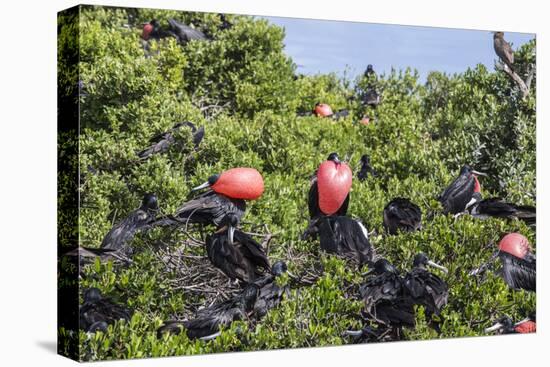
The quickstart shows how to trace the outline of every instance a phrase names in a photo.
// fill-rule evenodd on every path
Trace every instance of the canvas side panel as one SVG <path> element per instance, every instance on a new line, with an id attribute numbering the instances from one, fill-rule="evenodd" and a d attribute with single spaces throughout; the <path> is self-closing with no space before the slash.
<path id="1" fill-rule="evenodd" d="M 78 244 L 79 198 L 78 193 L 79 179 L 78 175 L 79 151 L 78 147 L 79 123 L 79 7 L 74 7 L 58 13 L 58 47 L 57 62 L 58 84 L 57 92 L 58 118 L 58 230 L 58 353 L 72 359 L 79 360 L 78 308 L 79 304 L 78 297 L 78 257 L 65 255 L 70 251 L 76 248 Z"/>

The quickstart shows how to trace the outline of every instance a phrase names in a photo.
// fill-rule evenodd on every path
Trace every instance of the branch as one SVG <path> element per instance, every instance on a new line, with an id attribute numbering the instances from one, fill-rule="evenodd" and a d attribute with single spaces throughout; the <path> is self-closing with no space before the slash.
<path id="1" fill-rule="evenodd" d="M 500 69 L 503 71 L 517 84 L 520 89 L 522 93 L 522 98 L 525 98 L 529 93 L 529 88 L 519 75 L 512 70 L 506 65 L 504 64 L 498 63 L 496 67 Z"/>

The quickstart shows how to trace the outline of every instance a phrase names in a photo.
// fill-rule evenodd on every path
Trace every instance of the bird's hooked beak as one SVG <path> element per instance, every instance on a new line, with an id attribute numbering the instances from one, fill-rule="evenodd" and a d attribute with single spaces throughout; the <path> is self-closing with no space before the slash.
<path id="1" fill-rule="evenodd" d="M 501 329 L 505 326 L 499 322 L 497 322 L 497 323 L 490 327 L 485 329 L 485 332 L 488 333 L 500 330 Z"/>
<path id="2" fill-rule="evenodd" d="M 448 274 L 448 269 L 445 267 L 434 262 L 428 259 L 427 264 L 428 265 L 438 269 L 442 271 L 446 274 Z"/>
<path id="3" fill-rule="evenodd" d="M 229 225 L 228 228 L 228 240 L 230 244 L 233 244 L 234 237 L 235 227 L 231 225 Z"/>
<path id="4" fill-rule="evenodd" d="M 192 189 L 191 191 L 197 191 L 205 188 L 210 187 L 210 183 L 207 181 L 202 184 Z"/>
<path id="5" fill-rule="evenodd" d="M 472 169 L 471 173 L 477 176 L 481 176 L 485 177 L 489 176 L 487 174 L 479 171 L 473 170 Z"/>

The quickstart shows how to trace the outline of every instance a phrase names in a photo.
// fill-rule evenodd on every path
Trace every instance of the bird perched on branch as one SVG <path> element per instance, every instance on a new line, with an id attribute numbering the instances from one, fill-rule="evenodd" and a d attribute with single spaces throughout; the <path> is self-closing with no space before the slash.
<path id="1" fill-rule="evenodd" d="M 532 333 L 536 332 L 536 314 L 537 313 L 533 312 L 526 318 L 514 324 L 512 320 L 509 316 L 504 316 L 499 319 L 494 325 L 490 327 L 485 329 L 485 333 L 496 332 L 502 334 L 515 334 Z"/>
<path id="2" fill-rule="evenodd" d="M 508 66 L 511 71 L 513 71 L 514 53 L 512 49 L 510 44 L 504 39 L 504 32 L 495 32 L 493 37 L 494 41 L 494 49 L 496 53 L 503 63 Z"/>
<path id="3" fill-rule="evenodd" d="M 491 217 L 514 219 L 518 219 L 523 221 L 527 224 L 532 226 L 536 225 L 536 208 L 532 206 L 518 205 L 505 202 L 499 198 L 489 198 L 476 202 L 467 209 L 469 214 L 477 218 L 483 219 Z"/>
<path id="4" fill-rule="evenodd" d="M 531 251 L 529 243 L 527 238 L 519 233 L 509 233 L 502 238 L 499 243 L 498 249 L 488 261 L 476 269 L 470 271 L 469 275 L 477 276 L 483 273 L 492 267 L 497 258 L 501 259 L 502 268 L 496 273 L 500 275 L 510 288 L 518 290 L 519 289 L 536 292 L 536 256 Z"/>
<path id="5" fill-rule="evenodd" d="M 487 174 L 473 170 L 470 166 L 464 165 L 461 169 L 459 175 L 444 191 L 437 199 L 442 203 L 444 214 L 450 213 L 455 214 L 461 213 L 472 205 L 477 201 L 481 200 L 481 196 L 473 194 L 480 192 L 480 185 L 477 176 L 485 176 Z"/>
<path id="6" fill-rule="evenodd" d="M 421 220 L 422 216 L 421 209 L 407 198 L 395 198 L 389 202 L 384 209 L 383 214 L 383 223 L 384 227 L 388 233 L 394 235 L 398 233 L 398 229 L 404 232 L 411 232 L 419 230 L 422 228 Z"/>
<path id="7" fill-rule="evenodd" d="M 228 214 L 232 213 L 236 215 L 240 221 L 246 210 L 246 200 L 253 200 L 258 198 L 262 195 L 264 188 L 263 178 L 259 172 L 252 168 L 240 167 L 227 170 L 221 173 L 210 176 L 206 182 L 192 189 L 192 191 L 196 191 L 208 188 L 208 190 L 187 202 L 177 209 L 175 213 L 158 219 L 154 224 L 157 226 L 172 226 L 187 225 L 188 223 L 211 224 L 220 227 L 223 218 Z"/>
<path id="8" fill-rule="evenodd" d="M 236 228 L 239 224 L 239 216 L 233 213 L 229 213 L 222 219 L 220 228 L 213 234 L 206 237 L 206 248 L 208 256 L 213 265 L 222 270 L 230 279 L 237 279 L 246 283 L 250 283 L 254 281 L 266 271 L 270 269 L 269 261 L 261 245 L 250 236 Z"/>
<path id="9" fill-rule="evenodd" d="M 193 135 L 193 141 L 194 149 L 197 149 L 204 137 L 204 125 L 197 129 L 196 125 L 188 121 L 176 123 L 172 128 L 153 137 L 150 140 L 151 145 L 145 149 L 137 153 L 138 157 L 142 160 L 149 159 L 152 155 L 166 152 L 176 141 L 175 135 L 182 127 L 186 126 L 190 128 Z"/>
<path id="10" fill-rule="evenodd" d="M 365 154 L 361 157 L 360 162 L 361 160 L 361 166 L 359 171 L 357 174 L 357 178 L 361 181 L 362 181 L 366 180 L 369 174 L 373 177 L 379 176 L 376 170 L 371 166 L 370 161 L 370 157 Z"/>
<path id="11" fill-rule="evenodd" d="M 83 296 L 84 300 L 83 304 L 80 307 L 80 328 L 88 332 L 103 331 L 104 333 L 107 329 L 107 325 L 119 320 L 124 320 L 129 321 L 131 317 L 131 311 L 121 305 L 114 303 L 110 299 L 103 297 L 98 288 L 90 288 L 85 291 Z"/>
<path id="12" fill-rule="evenodd" d="M 156 195 L 148 193 L 144 195 L 141 206 L 137 209 L 133 211 L 125 218 L 113 227 L 104 238 L 101 245 L 101 249 L 118 251 L 125 255 L 129 255 L 132 253 L 132 249 L 128 246 L 128 242 L 133 238 L 136 233 L 151 226 L 155 219 L 156 214 L 158 210 L 158 201 Z"/>

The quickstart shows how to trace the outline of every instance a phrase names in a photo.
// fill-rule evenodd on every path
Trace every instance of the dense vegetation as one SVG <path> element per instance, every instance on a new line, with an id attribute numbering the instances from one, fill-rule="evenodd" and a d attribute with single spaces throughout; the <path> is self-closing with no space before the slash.
<path id="1" fill-rule="evenodd" d="M 356 98 L 368 84 L 362 76 L 351 82 L 333 75 L 297 76 L 293 62 L 284 52 L 284 30 L 261 19 L 243 16 L 228 16 L 234 27 L 220 32 L 217 14 L 93 7 L 81 7 L 79 20 L 80 150 L 80 213 L 78 231 L 81 246 L 98 247 L 111 226 L 137 207 L 145 191 L 157 193 L 162 213 L 169 214 L 187 199 L 190 188 L 203 182 L 209 175 L 236 166 L 256 167 L 263 175 L 266 187 L 263 197 L 250 203 L 243 228 L 262 234 L 272 233 L 268 254 L 271 260 L 285 259 L 292 274 L 321 273 L 313 286 L 293 289 L 281 305 L 254 326 L 239 321 L 212 342 L 189 340 L 186 335 L 157 337 L 156 331 L 165 319 L 192 317 L 197 308 L 237 291 L 208 262 L 200 242 L 212 228 L 191 227 L 174 232 L 158 229 L 138 235 L 131 244 L 137 251 L 129 266 L 98 260 L 82 269 L 81 290 L 92 286 L 134 310 L 132 321 L 112 324 L 107 331 L 89 335 L 80 331 L 80 360 L 110 359 L 331 345 L 351 343 L 341 332 L 362 326 L 357 316 L 362 304 L 355 297 L 362 270 L 337 257 L 321 253 L 318 242 L 298 240 L 308 221 L 306 200 L 310 176 L 331 151 L 337 152 L 356 168 L 362 154 L 369 154 L 379 177 L 353 182 L 349 214 L 365 223 L 377 251 L 403 270 L 410 269 L 413 255 L 421 251 L 451 270 L 444 278 L 450 286 L 449 303 L 440 316 L 441 334 L 434 332 L 419 311 L 417 329 L 404 331 L 408 340 L 482 335 L 483 329 L 504 312 L 519 320 L 535 307 L 535 294 L 510 290 L 503 281 L 490 273 L 482 283 L 466 273 L 489 258 L 502 234 L 516 230 L 527 236 L 535 248 L 535 231 L 519 221 L 443 216 L 437 197 L 465 162 L 490 175 L 480 181 L 484 196 L 499 196 L 519 204 L 535 205 L 535 92 L 524 99 L 506 74 L 480 66 L 455 75 L 434 72 L 421 84 L 417 72 L 407 69 L 378 76 L 376 82 L 384 100 L 376 110 L 365 111 Z M 149 138 L 186 119 L 206 128 L 205 138 L 197 151 L 192 150 L 191 133 L 180 136 L 185 146 L 139 163 L 135 153 L 148 145 Z M 164 23 L 170 16 L 209 32 L 215 40 L 207 42 L 191 42 L 183 47 L 170 38 L 144 46 L 139 25 L 154 18 Z M 382 209 L 395 196 L 408 197 L 420 206 L 424 215 L 423 231 L 387 237 L 382 228 Z M 318 100 L 331 105 L 334 110 L 348 108 L 353 113 L 338 121 L 296 114 L 310 110 Z M 520 73 L 534 60 L 535 40 L 515 52 Z M 60 58 L 60 78 L 74 81 L 74 70 L 63 67 L 65 59 Z M 213 293 L 196 291 L 206 279 L 221 290 Z M 367 126 L 357 122 L 366 113 L 375 118 Z M 68 42 L 59 42 L 61 56 L 65 47 L 75 47 Z M 62 341 L 70 333 L 60 329 Z M 60 236 L 69 232 L 60 227 Z"/>

